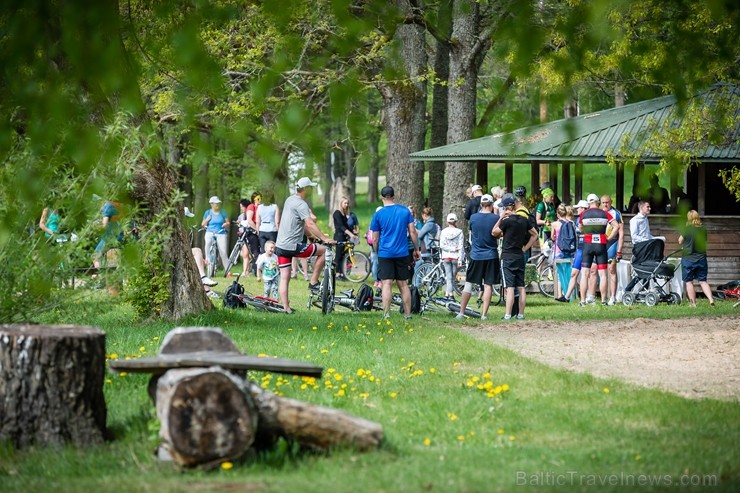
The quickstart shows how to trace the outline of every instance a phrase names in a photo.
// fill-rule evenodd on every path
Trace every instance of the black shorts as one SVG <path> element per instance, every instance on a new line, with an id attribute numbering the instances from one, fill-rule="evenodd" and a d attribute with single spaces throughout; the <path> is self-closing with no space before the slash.
<path id="1" fill-rule="evenodd" d="M 500 283 L 500 261 L 497 257 L 496 259 L 482 260 L 470 260 L 466 272 L 466 282 L 474 284 L 481 284 L 492 285 Z"/>
<path id="2" fill-rule="evenodd" d="M 605 244 L 595 243 L 585 243 L 584 245 L 581 265 L 583 269 L 589 269 L 594 261 L 597 265 L 597 270 L 603 270 L 607 268 L 608 260 L 607 246 Z"/>
<path id="3" fill-rule="evenodd" d="M 522 258 L 514 259 L 502 259 L 501 264 L 503 275 L 503 287 L 507 288 L 511 287 L 515 288 L 524 287 L 525 273 L 525 264 L 524 255 Z"/>
<path id="4" fill-rule="evenodd" d="M 381 280 L 396 280 L 407 281 L 410 276 L 409 259 L 408 255 L 403 257 L 393 258 L 378 258 L 378 278 Z"/>

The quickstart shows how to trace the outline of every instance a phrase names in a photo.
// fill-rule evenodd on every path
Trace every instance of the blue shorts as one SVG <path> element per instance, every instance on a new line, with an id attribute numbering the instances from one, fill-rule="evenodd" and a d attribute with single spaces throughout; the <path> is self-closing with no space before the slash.
<path id="1" fill-rule="evenodd" d="M 708 266 L 706 258 L 699 261 L 694 262 L 683 259 L 681 263 L 682 267 L 683 282 L 691 282 L 695 280 L 700 281 L 707 281 Z"/>
<path id="2" fill-rule="evenodd" d="M 618 242 L 614 241 L 616 242 L 611 243 L 613 244 L 607 248 L 607 252 L 608 260 L 609 262 L 613 261 L 616 257 L 617 251 Z"/>
<path id="3" fill-rule="evenodd" d="M 582 265 L 583 248 L 579 248 L 576 252 L 572 266 L 573 269 L 580 270 Z"/>

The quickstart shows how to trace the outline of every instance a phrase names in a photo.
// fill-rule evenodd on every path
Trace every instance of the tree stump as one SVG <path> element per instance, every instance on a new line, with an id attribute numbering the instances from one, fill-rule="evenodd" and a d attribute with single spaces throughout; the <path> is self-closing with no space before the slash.
<path id="1" fill-rule="evenodd" d="M 254 441 L 258 418 L 255 404 L 246 389 L 244 380 L 218 367 L 208 368 L 169 370 L 160 377 L 157 383 L 156 402 L 157 414 L 160 421 L 160 437 L 163 442 L 158 452 L 159 457 L 163 459 L 171 458 L 178 465 L 187 467 L 212 465 L 223 461 L 236 459 L 242 456 Z"/>
<path id="2" fill-rule="evenodd" d="M 0 442 L 9 442 L 19 449 L 32 445 L 57 445 L 67 443 L 86 445 L 102 442 L 106 436 L 106 407 L 103 390 L 105 371 L 105 332 L 93 327 L 64 325 L 1 325 L 0 330 Z"/>

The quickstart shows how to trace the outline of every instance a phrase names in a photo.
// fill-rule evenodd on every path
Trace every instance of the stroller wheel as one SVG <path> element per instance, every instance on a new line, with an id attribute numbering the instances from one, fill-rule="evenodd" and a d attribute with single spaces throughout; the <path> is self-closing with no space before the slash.
<path id="1" fill-rule="evenodd" d="M 674 292 L 670 293 L 670 303 L 675 305 L 679 305 L 681 302 L 681 296 L 677 293 Z"/>
<path id="2" fill-rule="evenodd" d="M 645 295 L 645 302 L 647 306 L 654 306 L 658 303 L 659 299 L 658 295 L 655 292 L 651 291 Z"/>
<path id="3" fill-rule="evenodd" d="M 630 306 L 634 304 L 635 300 L 635 294 L 631 292 L 627 292 L 623 294 L 622 303 L 626 306 Z"/>

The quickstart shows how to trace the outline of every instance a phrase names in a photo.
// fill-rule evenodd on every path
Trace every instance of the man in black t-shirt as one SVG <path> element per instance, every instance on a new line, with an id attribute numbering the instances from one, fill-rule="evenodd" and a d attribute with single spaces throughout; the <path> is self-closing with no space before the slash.
<path id="1" fill-rule="evenodd" d="M 524 253 L 532 247 L 538 239 L 537 231 L 531 225 L 528 219 L 515 212 L 516 202 L 513 198 L 507 197 L 502 200 L 500 207 L 501 213 L 501 219 L 497 222 L 492 231 L 493 236 L 497 238 L 503 237 L 502 247 L 501 262 L 503 277 L 503 286 L 506 290 L 505 294 L 506 304 L 506 313 L 502 319 L 510 321 L 514 300 L 515 287 L 519 290 L 519 310 L 516 319 L 524 319 L 524 312 L 526 301 L 526 292 L 524 283 L 525 273 L 525 258 Z"/>
<path id="2" fill-rule="evenodd" d="M 469 201 L 468 201 L 464 210 L 464 216 L 467 221 L 469 221 L 472 215 L 479 212 L 480 208 L 480 204 L 483 193 L 481 185 L 474 185 L 471 189 L 472 196 Z"/>

